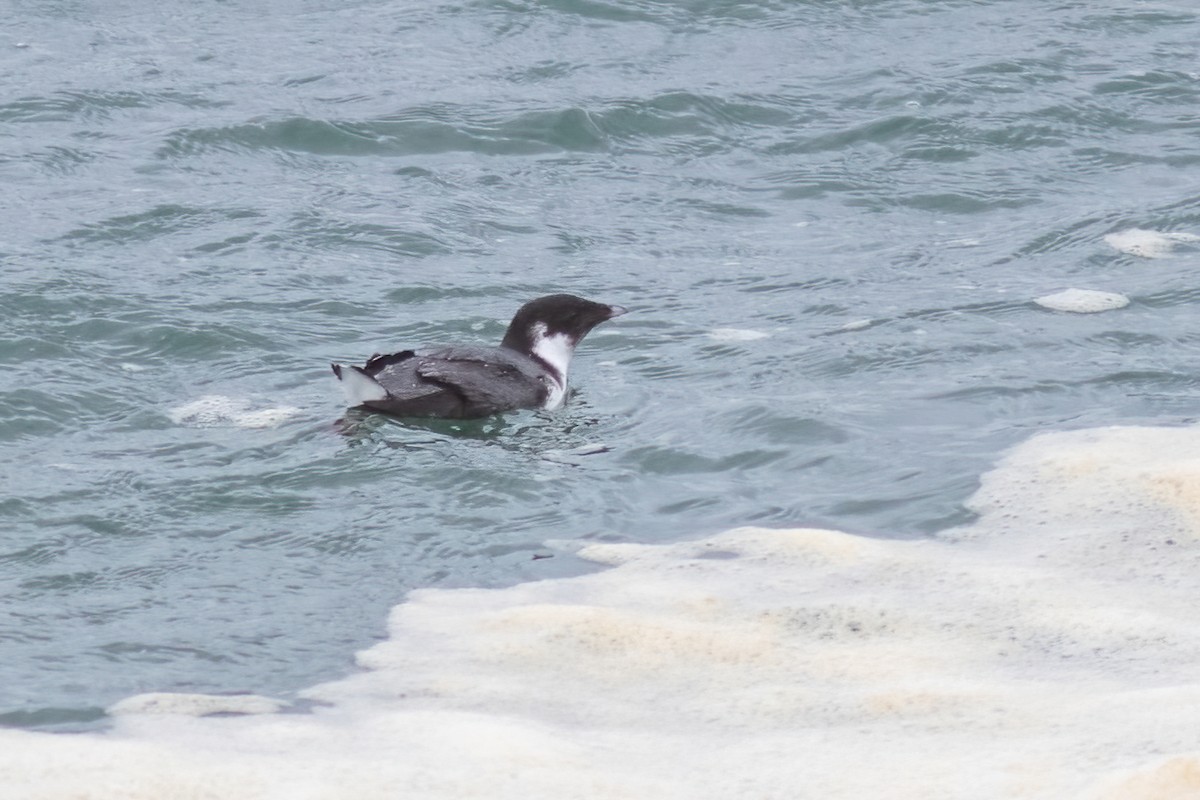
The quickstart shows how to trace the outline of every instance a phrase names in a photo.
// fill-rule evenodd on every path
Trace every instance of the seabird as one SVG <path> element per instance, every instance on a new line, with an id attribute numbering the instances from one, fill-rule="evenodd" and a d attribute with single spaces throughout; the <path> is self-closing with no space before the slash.
<path id="1" fill-rule="evenodd" d="M 445 345 L 374 355 L 361 367 L 335 363 L 331 365 L 351 406 L 359 406 L 401 417 L 476 418 L 521 408 L 560 408 L 566 396 L 568 367 L 576 345 L 598 324 L 626 313 L 624 307 L 594 302 L 568 294 L 556 294 L 533 299 L 518 310 L 498 347 L 479 345 Z"/>

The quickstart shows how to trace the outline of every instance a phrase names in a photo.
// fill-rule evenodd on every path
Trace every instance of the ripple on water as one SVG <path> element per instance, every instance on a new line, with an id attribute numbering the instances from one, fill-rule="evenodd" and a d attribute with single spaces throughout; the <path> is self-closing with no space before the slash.
<path id="1" fill-rule="evenodd" d="M 251 209 L 207 208 L 168 204 L 159 205 L 142 212 L 113 217 L 78 228 L 63 235 L 62 239 L 67 242 L 85 245 L 103 244 L 116 246 L 153 239 L 173 234 L 220 225 L 232 221 L 261 219 L 261 212 Z"/>
<path id="2" fill-rule="evenodd" d="M 159 158 L 168 159 L 199 156 L 211 151 L 273 150 L 329 156 L 415 155 L 454 152 L 473 152 L 488 155 L 529 155 L 562 151 L 592 152 L 605 150 L 605 137 L 585 110 L 578 108 L 530 111 L 495 119 L 467 108 L 413 108 L 396 115 L 363 122 L 335 121 L 297 118 L 216 128 L 185 129 L 170 134 L 158 151 Z"/>
<path id="3" fill-rule="evenodd" d="M 130 109 L 143 109 L 168 104 L 200 109 L 217 108 L 227 104 L 202 95 L 168 91 L 163 92 L 145 91 L 62 91 L 43 97 L 31 96 L 0 104 L 0 122 L 19 123 L 41 123 L 77 120 L 91 122 L 105 121 L 118 112 Z"/>

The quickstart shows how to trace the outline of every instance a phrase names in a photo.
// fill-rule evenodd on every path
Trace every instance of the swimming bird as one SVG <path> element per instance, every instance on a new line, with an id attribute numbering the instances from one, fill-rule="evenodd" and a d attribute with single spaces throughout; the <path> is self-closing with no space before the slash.
<path id="1" fill-rule="evenodd" d="M 552 294 L 528 302 L 518 310 L 498 347 L 468 344 L 435 346 L 372 356 L 363 367 L 331 364 L 350 404 L 402 417 L 479 418 L 510 410 L 528 408 L 556 409 L 566 400 L 568 367 L 577 344 L 598 324 L 626 313 L 624 307 L 599 303 L 568 294 Z"/>

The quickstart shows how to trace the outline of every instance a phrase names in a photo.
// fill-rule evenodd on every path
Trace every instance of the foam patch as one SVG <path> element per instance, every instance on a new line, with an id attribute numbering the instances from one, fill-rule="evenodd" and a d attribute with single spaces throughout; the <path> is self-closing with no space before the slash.
<path id="1" fill-rule="evenodd" d="M 1070 288 L 1057 293 L 1036 298 L 1034 302 L 1040 306 L 1052 310 L 1076 313 L 1095 313 L 1124 308 L 1130 303 L 1129 298 L 1121 294 L 1092 290 Z"/>
<path id="2" fill-rule="evenodd" d="M 717 328 L 708 332 L 708 337 L 717 341 L 724 342 L 739 342 L 754 341 L 769 338 L 770 334 L 765 332 L 750 329 L 728 328 Z"/>
<path id="3" fill-rule="evenodd" d="M 1200 243 L 1200 236 L 1194 234 L 1181 232 L 1162 232 L 1135 228 L 1105 235 L 1104 240 L 1109 246 L 1123 253 L 1151 259 L 1168 257 L 1179 243 Z"/>
<path id="4" fill-rule="evenodd" d="M 216 714 L 258 714 L 273 713 L 281 710 L 288 705 L 281 701 L 257 695 L 212 695 L 185 693 L 146 693 L 124 699 L 106 709 L 107 713 L 114 716 L 126 714 L 176 714 L 192 716 L 204 716 Z"/>
<path id="5" fill-rule="evenodd" d="M 933 540 L 876 539 L 827 530 L 746 528 L 668 545 L 592 544 L 578 553 L 607 567 L 594 574 L 498 589 L 421 590 L 392 611 L 388 640 L 359 654 L 361 673 L 307 690 L 314 713 L 218 717 L 125 713 L 110 734 L 64 736 L 0 730 L 0 765 L 7 791 L 23 798 L 302 797 L 339 798 L 727 798 L 731 797 L 1040 798 L 1186 798 L 1200 787 L 1200 682 L 1195 675 L 1200 653 L 1200 427 L 1099 429 L 1039 436 L 1016 449 L 985 477 L 970 503 L 978 521 Z"/>
<path id="6" fill-rule="evenodd" d="M 174 423 L 194 427 L 221 427 L 266 428 L 275 427 L 300 414 L 300 409 L 289 406 L 279 406 L 255 409 L 249 400 L 218 395 L 206 395 L 194 401 L 169 409 L 168 415 Z"/>

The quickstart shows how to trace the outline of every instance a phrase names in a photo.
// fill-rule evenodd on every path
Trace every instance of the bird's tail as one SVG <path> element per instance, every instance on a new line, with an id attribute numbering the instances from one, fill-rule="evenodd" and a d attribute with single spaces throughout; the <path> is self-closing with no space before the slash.
<path id="1" fill-rule="evenodd" d="M 360 367 L 344 365 L 335 363 L 331 365 L 333 372 L 338 379 L 345 394 L 348 404 L 352 406 L 358 406 L 373 401 L 379 401 L 388 397 L 388 391 Z"/>

